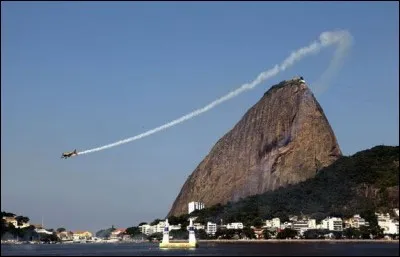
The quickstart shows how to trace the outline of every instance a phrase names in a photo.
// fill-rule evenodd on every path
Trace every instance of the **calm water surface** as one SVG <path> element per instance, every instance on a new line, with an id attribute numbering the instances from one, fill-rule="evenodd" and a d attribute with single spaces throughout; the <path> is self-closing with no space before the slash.
<path id="1" fill-rule="evenodd" d="M 180 250 L 174 249 L 159 249 L 158 244 L 150 243 L 101 244 L 69 244 L 35 245 L 1 245 L 1 255 L 30 255 L 43 256 L 56 255 L 107 256 L 142 256 L 146 255 L 181 256 L 227 256 L 258 255 L 267 256 L 290 255 L 304 256 L 309 255 L 315 255 L 332 256 L 336 255 L 349 256 L 399 256 L 399 245 L 396 243 L 317 243 L 220 243 L 210 243 L 202 242 L 199 248 L 195 249 Z"/>

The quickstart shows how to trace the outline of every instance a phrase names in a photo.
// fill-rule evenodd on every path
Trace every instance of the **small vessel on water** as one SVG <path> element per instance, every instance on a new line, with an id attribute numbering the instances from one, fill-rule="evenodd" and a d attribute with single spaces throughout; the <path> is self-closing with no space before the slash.
<path id="1" fill-rule="evenodd" d="M 197 248 L 198 246 L 197 239 L 196 241 L 195 234 L 192 219 L 189 219 L 190 223 L 188 228 L 189 232 L 189 242 L 169 242 L 169 226 L 168 219 L 166 219 L 165 226 L 163 232 L 163 237 L 162 241 L 159 245 L 160 248 L 165 248 L 163 249 L 172 248 L 178 249 L 189 248 Z"/>

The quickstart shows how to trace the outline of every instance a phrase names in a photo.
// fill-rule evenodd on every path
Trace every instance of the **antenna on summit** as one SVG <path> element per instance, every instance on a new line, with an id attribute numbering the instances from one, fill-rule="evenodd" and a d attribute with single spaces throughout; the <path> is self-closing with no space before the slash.
<path id="1" fill-rule="evenodd" d="M 292 79 L 295 80 L 296 80 L 302 83 L 305 83 L 305 81 L 303 77 L 301 76 L 296 76 Z"/>

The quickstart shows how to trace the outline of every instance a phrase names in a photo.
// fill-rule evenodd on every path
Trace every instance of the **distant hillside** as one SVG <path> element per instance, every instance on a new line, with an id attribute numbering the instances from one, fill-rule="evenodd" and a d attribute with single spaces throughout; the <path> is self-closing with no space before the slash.
<path id="1" fill-rule="evenodd" d="M 222 218 L 224 222 L 243 221 L 245 225 L 254 223 L 257 218 L 269 219 L 275 216 L 287 221 L 288 215 L 310 215 L 319 220 L 329 215 L 348 216 L 368 210 L 380 210 L 387 211 L 392 208 L 398 208 L 399 204 L 399 146 L 377 146 L 370 149 L 361 151 L 349 157 L 343 156 L 329 166 L 319 171 L 315 177 L 294 185 L 257 195 L 248 197 L 237 202 L 231 202 L 226 205 L 219 204 L 196 212 L 191 216 L 198 216 L 198 222 L 210 221 L 219 222 Z"/>

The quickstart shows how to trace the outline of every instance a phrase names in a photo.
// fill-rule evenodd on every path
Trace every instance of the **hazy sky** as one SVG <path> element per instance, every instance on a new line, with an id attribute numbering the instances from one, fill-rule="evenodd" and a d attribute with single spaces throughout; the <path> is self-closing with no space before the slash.
<path id="1" fill-rule="evenodd" d="M 75 149 L 84 150 L 136 135 L 170 121 L 203 106 L 256 77 L 260 72 L 271 68 L 282 61 L 294 50 L 309 44 L 325 30 L 348 29 L 354 37 L 354 44 L 344 66 L 323 94 L 317 96 L 336 135 L 343 153 L 348 155 L 379 144 L 399 145 L 399 8 L 396 2 L 335 3 L 313 2 L 230 2 L 170 2 L 119 2 L 23 3 L 1 2 L 1 209 L 30 217 L 33 223 L 40 223 L 43 215 L 46 228 L 86 229 L 93 232 L 110 226 L 127 227 L 165 217 L 184 182 L 220 137 L 230 130 L 271 85 L 300 73 L 309 82 L 316 81 L 329 64 L 334 48 L 326 49 L 318 55 L 306 58 L 282 74 L 196 118 L 164 131 L 125 145 L 67 160 L 60 159 L 61 153 Z"/>

